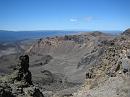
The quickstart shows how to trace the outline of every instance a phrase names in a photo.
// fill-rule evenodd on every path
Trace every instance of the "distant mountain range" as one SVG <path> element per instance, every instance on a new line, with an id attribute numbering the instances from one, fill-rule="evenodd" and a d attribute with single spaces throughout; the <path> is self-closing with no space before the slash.
<path id="1" fill-rule="evenodd" d="M 12 42 L 20 40 L 30 39 L 34 39 L 48 37 L 56 36 L 60 36 L 72 34 L 76 34 L 82 32 L 93 32 L 91 31 L 70 31 L 56 30 L 52 31 L 54 30 L 46 30 L 32 31 L 14 31 L 0 30 L 0 42 Z M 119 31 L 102 31 L 104 32 L 114 34 L 118 34 L 121 32 Z"/>
<path id="2" fill-rule="evenodd" d="M 46 31 L 48 30 L 42 31 L 12 31 L 0 30 L 0 42 L 6 42 L 15 41 L 27 39 L 40 38 L 47 37 L 56 36 L 60 36 L 68 34 L 75 34 L 79 32 L 80 31 Z"/>

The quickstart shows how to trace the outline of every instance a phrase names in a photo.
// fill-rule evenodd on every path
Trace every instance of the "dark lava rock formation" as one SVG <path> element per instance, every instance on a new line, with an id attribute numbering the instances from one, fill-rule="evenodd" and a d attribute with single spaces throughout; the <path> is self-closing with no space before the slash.
<path id="1" fill-rule="evenodd" d="M 16 81 L 23 81 L 25 84 L 32 85 L 32 79 L 31 81 L 32 76 L 30 71 L 29 70 L 29 56 L 27 55 L 23 56 L 20 56 L 19 58 L 19 62 L 17 66 L 14 74 L 16 77 L 13 79 Z"/>
<path id="2" fill-rule="evenodd" d="M 15 71 L 10 75 L 5 76 L 0 78 L 0 97 L 44 97 L 42 93 L 38 88 L 39 87 L 35 87 L 33 84 L 31 78 L 32 80 L 32 76 L 30 71 L 29 70 L 29 56 L 27 55 L 23 55 L 25 56 L 20 56 L 19 59 L 19 61 L 16 68 L 15 67 Z"/>

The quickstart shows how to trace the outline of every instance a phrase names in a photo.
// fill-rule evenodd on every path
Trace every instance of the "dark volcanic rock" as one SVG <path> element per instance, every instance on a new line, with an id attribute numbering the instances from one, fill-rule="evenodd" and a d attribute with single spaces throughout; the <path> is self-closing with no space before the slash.
<path id="1" fill-rule="evenodd" d="M 25 56 L 20 56 L 19 59 L 19 63 L 18 63 L 16 68 L 14 72 L 10 75 L 5 76 L 0 79 L 0 97 L 44 97 L 42 93 L 43 92 L 39 92 L 41 91 L 33 85 L 32 80 L 32 76 L 30 71 L 29 70 L 29 56 L 27 55 L 23 55 Z"/>
<path id="2" fill-rule="evenodd" d="M 29 88 L 25 88 L 23 91 L 26 93 L 27 97 L 44 97 L 42 93 L 43 92 L 39 92 L 41 91 L 37 88 L 35 87 L 27 87 Z"/>
<path id="3" fill-rule="evenodd" d="M 11 87 L 7 86 L 5 83 L 4 85 L 0 85 L 0 97 L 15 97 L 11 92 L 12 88 L 11 90 Z"/>
<path id="4" fill-rule="evenodd" d="M 88 54 L 86 54 L 82 59 L 81 57 L 81 61 L 78 63 L 77 68 L 79 68 L 81 66 L 85 66 L 98 63 L 100 56 L 103 54 L 104 50 L 105 49 L 101 48 L 99 49 L 95 49 L 91 52 Z"/>
<path id="5" fill-rule="evenodd" d="M 73 41 L 80 44 L 84 42 L 85 40 L 85 36 L 83 35 L 65 35 L 64 37 L 64 41 L 65 40 Z"/>
<path id="6" fill-rule="evenodd" d="M 94 78 L 93 71 L 92 70 L 88 70 L 90 71 L 86 72 L 86 79 L 89 79 Z"/>
<path id="7" fill-rule="evenodd" d="M 29 56 L 27 55 L 23 56 L 20 56 L 19 58 L 19 62 L 17 66 L 15 72 L 16 70 L 16 78 L 14 80 L 18 81 L 22 81 L 30 85 L 32 85 L 32 79 L 31 81 L 32 76 L 30 71 L 29 70 Z"/>

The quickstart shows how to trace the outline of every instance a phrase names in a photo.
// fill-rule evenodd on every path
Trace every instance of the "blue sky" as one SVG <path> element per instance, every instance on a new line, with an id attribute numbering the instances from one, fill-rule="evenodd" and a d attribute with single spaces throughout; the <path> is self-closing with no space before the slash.
<path id="1" fill-rule="evenodd" d="M 130 0 L 0 0 L 0 29 L 3 30 L 124 30 L 130 27 Z"/>

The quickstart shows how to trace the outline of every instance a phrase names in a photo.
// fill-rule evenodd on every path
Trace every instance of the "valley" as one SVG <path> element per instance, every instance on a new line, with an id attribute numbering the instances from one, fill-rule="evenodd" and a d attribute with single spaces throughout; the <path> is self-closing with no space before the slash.
<path id="1" fill-rule="evenodd" d="M 11 74 L 15 70 L 16 65 L 19 61 L 19 57 L 22 55 L 29 55 L 29 69 L 32 75 L 32 81 L 34 85 L 38 87 L 44 96 L 45 97 L 130 97 L 129 93 L 130 89 L 129 85 L 130 63 L 129 57 L 130 51 L 130 37 L 129 39 L 130 34 L 130 30 L 128 29 L 118 35 L 114 35 L 98 31 L 88 32 L 83 32 L 79 34 L 68 35 L 62 36 L 57 36 L 42 38 L 34 40 L 15 42 L 15 44 L 1 44 L 0 49 L 1 54 L 0 59 L 0 72 L 1 76 L 6 76 Z M 24 95 L 19 97 L 29 97 Z"/>

